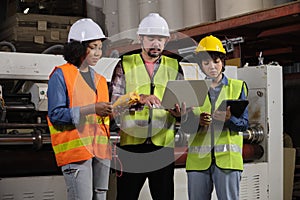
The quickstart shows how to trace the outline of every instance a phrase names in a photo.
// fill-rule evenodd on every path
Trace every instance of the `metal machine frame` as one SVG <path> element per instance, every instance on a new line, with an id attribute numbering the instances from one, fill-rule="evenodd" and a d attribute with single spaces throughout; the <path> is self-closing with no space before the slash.
<path id="1" fill-rule="evenodd" d="M 267 65 L 260 66 L 246 67 L 237 69 L 236 74 L 237 78 L 245 80 L 249 89 L 249 114 L 250 130 L 244 133 L 245 137 L 250 145 L 259 145 L 263 150 L 263 155 L 256 159 L 245 162 L 242 175 L 240 200 L 261 199 L 279 200 L 283 199 L 283 118 L 282 70 L 281 66 Z M 32 81 L 36 86 L 30 91 L 35 97 L 33 100 L 35 105 L 41 105 L 40 109 L 45 112 L 45 105 L 39 103 L 47 98 L 45 95 L 48 77 L 54 67 L 62 64 L 65 62 L 62 56 L 39 54 L 16 53 L 0 52 L 0 80 L 21 80 Z M 65 199 L 66 197 L 66 190 L 63 176 L 51 173 L 35 176 L 22 176 L 0 177 L 0 199 Z M 175 199 L 182 200 L 187 198 L 187 192 L 186 173 L 184 167 L 175 168 Z M 111 77 L 112 67 L 119 61 L 115 59 L 104 58 L 95 68 L 99 73 L 104 74 L 109 81 Z M 49 138 L 42 138 L 38 135 L 35 137 L 23 137 L 21 142 L 26 145 L 33 144 L 33 141 L 38 141 L 38 144 L 45 143 L 50 144 Z M 146 200 L 151 197 L 145 186 L 141 193 L 141 199 Z M 14 140 L 12 141 L 0 134 L 0 140 L 5 141 L 7 143 L 17 145 L 19 141 Z M 186 137 L 176 137 L 180 140 L 185 140 Z M 0 96 L 4 87 L 0 85 Z M 7 126 L 2 122 L 2 129 Z M 29 128 L 24 125 L 18 128 Z M 101 67 L 104 63 L 109 67 Z M 214 193 L 214 199 L 217 199 Z"/>
<path id="2" fill-rule="evenodd" d="M 245 67 L 237 70 L 239 79 L 245 80 L 249 88 L 249 119 L 250 125 L 260 125 L 264 133 L 264 139 L 260 143 L 264 150 L 264 156 L 258 160 L 252 161 L 254 162 L 245 163 L 245 169 L 242 176 L 241 189 L 241 199 L 262 199 L 279 200 L 283 199 L 283 93 L 282 70 L 282 66 L 266 65 L 254 67 Z"/>
<path id="3" fill-rule="evenodd" d="M 244 169 L 242 176 L 240 190 L 240 200 L 253 200 L 257 199 L 270 200 L 283 200 L 283 94 L 282 71 L 281 66 L 267 65 L 261 66 L 255 66 L 240 68 L 233 70 L 231 67 L 230 73 L 226 73 L 230 77 L 244 80 L 247 84 L 249 91 L 248 100 L 249 98 L 249 116 L 250 130 L 244 133 L 244 140 L 249 140 L 248 143 L 254 147 L 262 147 L 263 151 L 263 155 L 258 157 L 254 155 L 258 149 L 249 153 L 258 158 L 244 162 Z M 188 199 L 187 194 L 187 182 L 186 173 L 184 168 L 175 169 L 175 199 L 180 200 Z M 140 200 L 151 200 L 150 191 L 144 186 L 142 190 Z M 213 199 L 216 200 L 217 198 L 215 191 L 213 193 Z"/>

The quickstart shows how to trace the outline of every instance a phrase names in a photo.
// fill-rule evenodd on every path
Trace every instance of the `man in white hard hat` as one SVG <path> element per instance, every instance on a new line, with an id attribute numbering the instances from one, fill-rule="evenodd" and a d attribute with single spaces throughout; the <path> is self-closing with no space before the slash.
<path id="1" fill-rule="evenodd" d="M 185 113 L 185 104 L 181 105 L 176 104 L 172 110 L 158 109 L 161 105 L 162 98 L 166 85 L 169 80 L 176 80 L 183 79 L 183 72 L 177 60 L 163 55 L 162 53 L 170 36 L 168 25 L 165 19 L 161 17 L 158 13 L 151 13 L 140 22 L 137 33 L 141 46 L 141 52 L 136 54 L 124 55 L 119 63 L 116 67 L 111 81 L 112 102 L 116 101 L 119 97 L 130 92 L 138 92 L 140 99 L 136 106 L 136 110 L 131 109 L 121 116 L 120 127 L 120 146 L 118 153 L 122 166 L 119 170 L 119 175 L 117 178 L 117 200 L 137 200 L 144 184 L 147 178 L 152 198 L 156 200 L 169 200 L 174 199 L 174 145 L 175 125 L 176 119 Z"/>
<path id="2" fill-rule="evenodd" d="M 68 42 L 65 46 L 63 56 L 67 62 L 60 66 L 55 67 L 49 78 L 47 95 L 48 97 L 48 123 L 51 136 L 52 145 L 55 155 L 57 164 L 61 169 L 66 183 L 68 200 L 106 200 L 106 195 L 108 188 L 111 154 L 111 148 L 109 144 L 109 116 L 112 112 L 112 106 L 109 102 L 109 97 L 106 79 L 95 71 L 92 67 L 96 65 L 102 55 L 102 41 L 106 38 L 101 29 L 95 22 L 88 18 L 77 20 L 71 27 L 68 36 Z"/>

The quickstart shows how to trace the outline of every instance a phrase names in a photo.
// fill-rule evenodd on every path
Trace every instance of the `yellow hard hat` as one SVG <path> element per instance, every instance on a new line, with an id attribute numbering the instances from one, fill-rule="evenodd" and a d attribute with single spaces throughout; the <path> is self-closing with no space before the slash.
<path id="1" fill-rule="evenodd" d="M 226 54 L 226 50 L 224 48 L 222 43 L 218 38 L 211 35 L 209 36 L 207 36 L 200 41 L 195 51 L 197 54 L 198 52 L 211 51 L 219 52 L 225 54 Z"/>

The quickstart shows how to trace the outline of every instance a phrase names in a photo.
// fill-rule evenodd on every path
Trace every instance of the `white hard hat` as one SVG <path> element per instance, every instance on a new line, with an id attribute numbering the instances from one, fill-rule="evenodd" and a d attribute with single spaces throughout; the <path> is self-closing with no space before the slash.
<path id="1" fill-rule="evenodd" d="M 68 42 L 70 42 L 71 40 L 80 41 L 78 42 L 93 40 L 102 39 L 106 39 L 106 36 L 104 35 L 102 30 L 99 25 L 89 18 L 84 18 L 76 21 L 70 28 L 70 30 L 68 36 Z"/>
<path id="2" fill-rule="evenodd" d="M 140 22 L 137 33 L 139 35 L 156 35 L 169 37 L 170 36 L 168 24 L 167 24 L 166 20 L 157 13 L 151 13 L 147 16 Z"/>

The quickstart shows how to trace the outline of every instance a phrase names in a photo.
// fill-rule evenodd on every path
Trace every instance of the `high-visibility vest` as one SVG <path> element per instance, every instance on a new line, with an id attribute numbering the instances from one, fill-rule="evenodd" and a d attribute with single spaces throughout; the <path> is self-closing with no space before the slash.
<path id="1" fill-rule="evenodd" d="M 206 129 L 199 129 L 198 133 L 190 136 L 189 146 L 186 164 L 186 170 L 205 170 L 209 168 L 211 164 L 212 160 L 212 156 L 214 156 L 216 165 L 222 169 L 226 169 L 243 170 L 242 145 L 243 147 L 243 136 L 238 133 L 233 131 L 226 128 L 222 122 L 213 121 L 210 126 Z M 228 79 L 228 85 L 223 85 L 215 105 L 216 109 L 224 99 L 237 99 L 239 98 L 243 88 L 247 96 L 247 88 L 243 81 L 234 79 Z M 194 109 L 195 116 L 199 116 L 201 112 L 212 113 L 212 106 L 209 99 L 208 94 L 203 106 Z"/>
<path id="2" fill-rule="evenodd" d="M 147 106 L 144 106 L 143 110 L 132 113 L 127 113 L 122 116 L 120 136 L 121 136 L 120 143 L 121 145 L 140 144 L 144 143 L 150 137 L 154 145 L 161 146 L 167 146 L 174 147 L 174 142 L 175 118 L 167 111 L 163 109 L 151 109 Z M 139 94 L 143 94 L 150 95 L 152 86 L 153 94 L 161 100 L 163 96 L 168 80 L 174 80 L 177 78 L 179 66 L 177 60 L 162 55 L 160 65 L 154 76 L 152 82 L 141 57 L 139 53 L 127 56 L 123 56 L 122 63 L 125 75 L 126 85 L 126 92 L 136 92 Z"/>
<path id="3" fill-rule="evenodd" d="M 52 146 L 56 157 L 57 165 L 62 166 L 71 163 L 90 159 L 95 156 L 104 159 L 111 159 L 111 148 L 109 144 L 109 121 L 110 123 L 109 117 L 101 117 L 96 114 L 91 114 L 86 116 L 81 116 L 80 123 L 75 125 L 58 125 L 52 124 L 48 117 L 48 122 L 51 138 Z M 68 95 L 70 101 L 69 108 L 91 104 L 98 102 L 108 102 L 109 100 L 107 84 L 106 79 L 102 76 L 95 73 L 94 84 L 95 82 L 96 92 L 88 85 L 81 75 L 78 69 L 73 65 L 67 63 L 54 69 L 60 68 L 62 70 L 67 89 Z"/>

